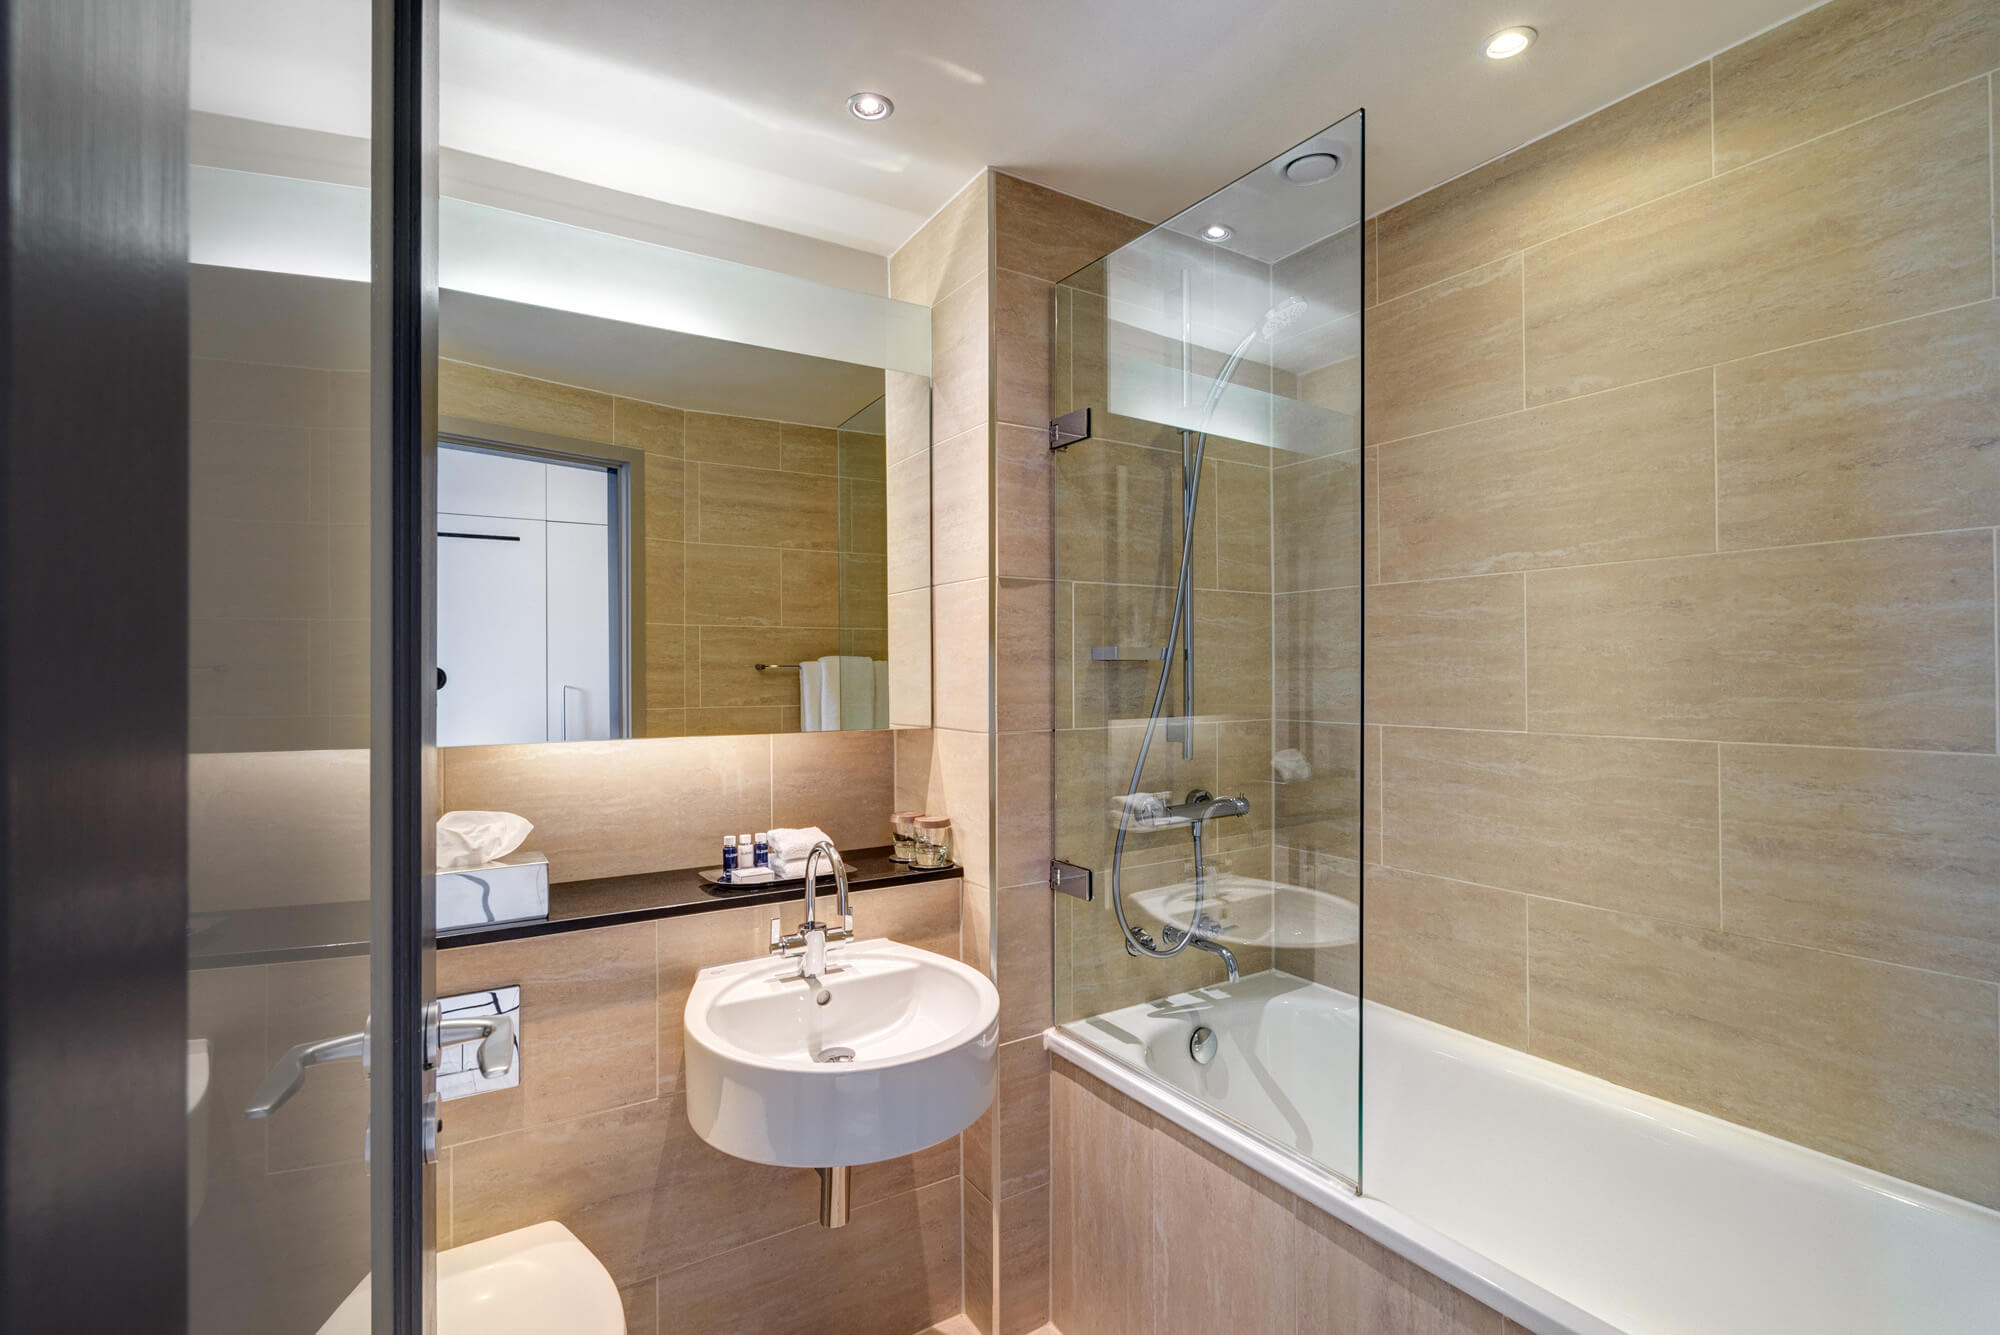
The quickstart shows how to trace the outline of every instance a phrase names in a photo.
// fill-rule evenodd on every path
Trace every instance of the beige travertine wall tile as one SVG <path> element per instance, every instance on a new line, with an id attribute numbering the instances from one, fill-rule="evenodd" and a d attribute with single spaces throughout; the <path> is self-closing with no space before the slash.
<path id="1" fill-rule="evenodd" d="M 1357 456 L 1351 453 L 1330 455 L 1274 469 L 1269 477 L 1271 516 L 1268 552 L 1273 553 L 1276 587 L 1279 592 L 1346 587 L 1359 582 L 1362 518 Z M 1230 587 L 1260 587 L 1254 584 L 1228 585 L 1225 574 L 1217 577 Z"/>
<path id="2" fill-rule="evenodd" d="M 781 467 L 786 471 L 834 475 L 842 472 L 840 433 L 830 428 L 780 423 L 780 449 Z"/>
<path id="3" fill-rule="evenodd" d="M 641 1284 L 620 1288 L 620 1298 L 625 1310 L 626 1335 L 659 1335 L 656 1284 L 650 1280 Z"/>
<path id="4" fill-rule="evenodd" d="M 1049 283 L 1001 268 L 994 273 L 992 295 L 994 330 L 994 417 L 996 421 L 1046 429 L 1050 416 L 1050 347 L 1054 314 L 1053 286 Z"/>
<path id="5" fill-rule="evenodd" d="M 948 293 L 932 309 L 932 432 L 934 441 L 942 441 L 991 421 L 991 300 L 986 282 L 969 282 Z"/>
<path id="6" fill-rule="evenodd" d="M 1363 882 L 1366 985 L 1370 999 L 1511 1047 L 1528 1045 L 1527 897 L 1516 893 L 1421 875 L 1392 867 L 1369 868 Z"/>
<path id="7" fill-rule="evenodd" d="M 528 846 L 549 856 L 554 882 L 709 865 L 718 831 L 769 828 L 771 741 L 758 736 L 451 748 L 442 752 L 440 809 L 514 810 L 537 825 Z"/>
<path id="8" fill-rule="evenodd" d="M 1463 273 L 1370 309 L 1366 332 L 1368 354 L 1365 359 L 1366 443 L 1378 443 L 1517 410 L 1524 405 L 1522 260 L 1515 256 Z"/>
<path id="9" fill-rule="evenodd" d="M 1523 677 L 1524 606 L 1522 576 L 1502 575 L 1477 578 L 1380 585 L 1369 590 L 1366 633 L 1373 663 L 1405 665 L 1402 671 L 1371 670 L 1367 684 L 1367 712 L 1375 722 L 1424 726 L 1522 728 L 1526 694 Z"/>
<path id="10" fill-rule="evenodd" d="M 931 581 L 941 585 L 983 578 L 989 570 L 991 526 L 989 516 L 991 497 L 988 430 L 983 423 L 940 442 L 933 448 L 930 478 Z"/>
<path id="11" fill-rule="evenodd" d="M 851 629 L 886 623 L 881 561 L 823 551 L 786 550 L 774 553 L 779 559 L 778 597 L 773 602 L 761 586 L 740 587 L 728 602 L 740 609 L 749 607 L 759 619 L 796 627 L 845 627 Z M 856 574 L 853 592 L 843 617 L 842 562 Z M 690 599 L 699 591 L 699 583 L 690 575 Z M 734 618 L 713 617 L 715 621 L 728 625 Z M 868 578 L 860 578 L 865 563 Z M 745 621 L 751 617 L 739 611 Z"/>
<path id="12" fill-rule="evenodd" d="M 1193 593 L 1195 713 L 1215 718 L 1269 718 L 1273 708 L 1273 599 L 1267 594 L 1196 588 Z"/>
<path id="13" fill-rule="evenodd" d="M 1371 1335 L 1392 1330 L 1400 1335 L 1510 1335 L 1518 1329 L 1475 1300 L 1304 1201 L 1295 1200 L 1298 1269 L 1296 1335 Z"/>
<path id="14" fill-rule="evenodd" d="M 444 950 L 437 955 L 437 994 L 454 995 L 516 985 L 521 986 L 521 1080 L 515 1088 L 455 1100 L 446 1108 L 440 1143 L 452 1145 L 652 1099 L 661 1084 L 655 1066 L 659 1022 L 654 924 L 646 923 Z"/>
<path id="15" fill-rule="evenodd" d="M 1676 74 L 1587 118 L 1472 171 L 1380 216 L 1378 252 L 1385 296 L 1393 298 L 1706 179 L 1711 174 L 1709 72 L 1705 63 Z"/>
<path id="16" fill-rule="evenodd" d="M 1310 768 L 1309 777 L 1269 785 L 1272 795 L 1272 824 L 1277 844 L 1286 848 L 1311 850 L 1356 858 L 1361 811 L 1360 772 L 1361 730 L 1350 724 L 1322 723 L 1285 719 L 1275 723 L 1272 745 L 1277 751 L 1296 750 Z M 1218 792 L 1235 793 L 1240 785 L 1224 779 Z M 1265 775 L 1272 771 L 1268 748 L 1260 766 Z"/>
<path id="17" fill-rule="evenodd" d="M 934 717 L 937 727 L 982 732 L 990 726 L 992 712 L 989 665 L 991 584 L 986 579 L 974 579 L 938 585 L 931 591 L 934 634 Z"/>
<path id="18" fill-rule="evenodd" d="M 613 443 L 641 450 L 650 455 L 677 457 L 682 456 L 686 414 L 681 409 L 620 397 L 613 401 Z M 654 465 L 649 461 L 649 472 Z"/>
<path id="19" fill-rule="evenodd" d="M 1043 859 L 1041 882 L 1005 887 L 995 892 L 993 906 L 996 981 L 1001 991 L 1000 1032 L 1002 1043 L 1031 1039 L 1053 1022 L 1051 1007 L 1052 985 L 1051 961 L 1053 917 L 1046 877 L 1047 859 Z"/>
<path id="20" fill-rule="evenodd" d="M 993 174 L 996 265 L 1053 283 L 1094 262 L 1146 231 L 1148 223 L 1005 173 Z"/>
<path id="21" fill-rule="evenodd" d="M 1110 440 L 1092 440 L 1087 448 L 1073 448 L 1053 457 L 1056 504 L 1056 562 L 1064 580 L 1099 580 L 1115 584 L 1174 585 L 1178 571 L 1181 518 L 1180 460 L 1178 454 Z M 1215 587 L 1213 571 L 1203 565 L 1201 547 L 1194 552 L 1193 576 L 1196 587 Z"/>
<path id="22" fill-rule="evenodd" d="M 685 1006 L 699 970 L 716 964 L 751 958 L 768 947 L 767 922 L 773 911 L 769 906 L 735 908 L 660 920 L 650 925 L 655 935 L 656 958 L 658 1095 L 666 1098 L 682 1091 L 684 1081 Z"/>
<path id="23" fill-rule="evenodd" d="M 933 307 L 942 296 L 987 273 L 991 248 L 991 206 L 994 175 L 982 170 L 889 258 L 890 295 L 897 300 Z"/>
<path id="24" fill-rule="evenodd" d="M 1716 747 L 1712 744 L 1389 727 L 1383 731 L 1383 859 L 1400 868 L 1707 926 L 1719 926 Z"/>
<path id="25" fill-rule="evenodd" d="M 695 1135 L 678 1098 L 656 1100 L 453 1147 L 452 1229 L 459 1244 L 552 1218 L 569 1226 L 620 1283 L 629 1284 L 812 1221 L 817 1210 L 817 1185 L 813 1174 L 751 1163 L 710 1148 Z M 703 1220 L 701 1229 L 684 1226 L 691 1217 Z"/>
<path id="26" fill-rule="evenodd" d="M 1566 732 L 1947 750 L 1991 750 L 1994 744 L 1994 624 L 1992 536 L 1981 532 L 1825 545 L 1533 573 L 1528 578 L 1528 714 L 1533 728 Z"/>
<path id="27" fill-rule="evenodd" d="M 1725 171 L 1898 106 L 1966 78 L 2000 67 L 2000 20 L 1983 0 L 1906 0 L 1886 5 L 1863 0 L 1834 0 L 1720 54 L 1714 60 L 1716 169 Z"/>
<path id="28" fill-rule="evenodd" d="M 728 706 L 724 707 L 691 707 L 685 711 L 685 735 L 692 737 L 724 737 L 771 734 L 799 729 L 798 710 L 775 706 Z"/>
<path id="29" fill-rule="evenodd" d="M 889 660 L 892 664 L 891 685 L 891 722 L 896 727 L 928 728 L 932 721 L 932 706 L 930 590 L 924 588 L 891 594 L 888 600 Z"/>
<path id="30" fill-rule="evenodd" d="M 999 1335 L 1045 1335 L 1050 1311 L 1050 1219 L 1050 1188 L 1044 1186 L 1001 1200 L 996 1207 L 998 1213 L 997 1238 L 999 1311 L 994 1324 Z M 1046 1089 L 1046 1072 L 1041 1081 Z"/>
<path id="31" fill-rule="evenodd" d="M 1948 91 L 1534 248 L 1526 256 L 1527 352 L 1529 401 L 1543 402 L 1755 354 L 1992 295 L 1988 117 L 1983 83 Z"/>
<path id="32" fill-rule="evenodd" d="M 890 840 L 889 816 L 894 806 L 894 760 L 892 735 L 887 730 L 802 733 L 772 737 L 772 827 L 791 828 L 818 825 L 843 849 L 886 845 Z"/>
<path id="33" fill-rule="evenodd" d="M 968 883 L 984 889 L 994 885 L 991 819 L 992 739 L 985 730 L 969 731 L 940 727 L 932 731 L 934 754 L 928 778 L 929 790 L 919 809 L 951 817 L 955 860 L 964 871 Z"/>
<path id="34" fill-rule="evenodd" d="M 1711 374 L 1705 370 L 1538 408 L 1387 445 L 1379 450 L 1382 571 L 1387 580 L 1413 580 L 1714 551 L 1715 540 L 1715 428 Z"/>
<path id="35" fill-rule="evenodd" d="M 647 457 L 644 469 L 645 534 L 649 541 L 684 541 L 688 538 L 689 498 L 688 465 L 678 459 L 661 455 Z"/>
<path id="36" fill-rule="evenodd" d="M 1001 1045 L 999 1059 L 999 1087 L 996 1099 L 999 1126 L 998 1195 L 1001 1201 L 1024 1192 L 1047 1188 L 1050 1168 L 1050 1062 L 1038 1030 L 1029 1036 Z"/>
<path id="37" fill-rule="evenodd" d="M 690 543 L 684 548 L 686 600 L 684 615 L 689 626 L 770 626 L 782 621 L 782 557 L 792 555 L 774 547 Z M 833 625 L 838 620 L 831 620 L 812 624 Z"/>
<path id="38" fill-rule="evenodd" d="M 837 482 L 834 478 L 704 462 L 700 467 L 696 495 L 700 540 L 766 547 L 838 550 Z"/>
<path id="39" fill-rule="evenodd" d="M 926 454 L 895 462 L 886 472 L 886 507 L 888 590 L 892 595 L 927 588 L 934 577 L 931 551 L 933 474 L 931 457 Z"/>
<path id="40" fill-rule="evenodd" d="M 684 453 L 688 461 L 738 466 L 746 468 L 777 470 L 782 466 L 781 424 L 775 421 L 689 411 L 685 416 Z"/>
<path id="41" fill-rule="evenodd" d="M 999 598 L 997 621 L 997 727 L 1005 732 L 1053 728 L 1054 703 L 1051 690 L 1054 651 L 1054 584 L 1041 580 L 1000 579 L 996 585 Z"/>
<path id="42" fill-rule="evenodd" d="M 1155 1335 L 1153 1318 L 1158 1297 L 1158 1265 L 1151 1227 L 1139 1225 L 1156 1217 L 1160 1178 L 1153 1172 L 1152 1145 L 1154 1119 L 1143 1108 L 1066 1064 L 1056 1063 L 1053 1138 L 1056 1180 L 1068 1184 L 1069 1217 L 1056 1226 L 1055 1235 L 1069 1238 L 1068 1268 L 1075 1282 L 1057 1286 L 1054 1319 L 1062 1328 L 1090 1335 Z"/>
<path id="43" fill-rule="evenodd" d="M 865 1206 L 855 1205 L 847 1227 L 831 1231 L 813 1223 L 659 1276 L 660 1310 L 671 1314 L 673 1330 L 766 1335 L 823 1335 L 831 1330 L 866 1335 L 908 1335 L 960 1310 L 960 1202 L 956 1179 Z M 814 1287 L 812 1301 L 802 1301 L 795 1285 L 771 1282 L 774 1275 L 807 1276 Z"/>
<path id="44" fill-rule="evenodd" d="M 837 636 L 833 629 L 821 628 L 703 626 L 691 629 L 695 678 L 690 705 L 707 709 L 748 708 L 797 709 L 801 699 L 798 673 L 755 670 L 756 663 L 796 663 L 835 651 Z"/>
<path id="45" fill-rule="evenodd" d="M 661 541 L 649 538 L 646 543 L 645 568 L 646 609 L 649 621 L 670 624 L 685 624 L 686 608 L 686 543 L 679 541 Z"/>
<path id="46" fill-rule="evenodd" d="M 996 1212 L 989 1197 L 968 1178 L 964 1184 L 961 1203 L 962 1209 L 963 1262 L 962 1276 L 965 1316 L 977 1332 L 994 1331 L 997 1299 L 996 1274 Z"/>
<path id="47" fill-rule="evenodd" d="M 1196 567 L 1210 574 L 1216 589 L 1269 592 L 1273 578 L 1273 541 L 1274 471 L 1269 468 L 1213 460 L 1204 466 L 1201 505 L 1211 513 L 1198 519 Z M 1321 516 L 1319 529 L 1346 529 L 1345 542 L 1354 542 L 1353 528 L 1341 524 L 1341 513 L 1330 511 Z M 1213 557 L 1201 549 L 1212 547 Z"/>
<path id="48" fill-rule="evenodd" d="M 1278 594 L 1272 601 L 1274 661 L 1273 684 L 1276 712 L 1280 715 L 1323 722 L 1357 722 L 1361 697 L 1359 644 L 1355 633 L 1360 599 L 1356 588 Z"/>
<path id="49" fill-rule="evenodd" d="M 994 429 L 995 485 L 996 571 L 1003 577 L 1047 579 L 1054 575 L 1052 462 L 1045 432 L 1003 423 Z"/>
<path id="50" fill-rule="evenodd" d="M 2000 427 L 2000 303 L 1991 301 L 1717 367 L 1718 524 L 1723 548 L 1756 547 L 1990 525 L 2000 520 Z"/>
<path id="51" fill-rule="evenodd" d="M 1624 1084 L 1989 1206 L 2000 1201 L 2000 1074 L 1994 1059 L 2000 1032 L 2000 996 L 1992 984 L 1538 899 L 1529 908 L 1534 1027 L 1530 1051 Z"/>
<path id="52" fill-rule="evenodd" d="M 1723 925 L 1733 931 L 2000 983 L 2000 764 L 1994 757 L 1903 754 L 1875 751 L 1729 746 L 1722 753 Z"/>
<path id="53" fill-rule="evenodd" d="M 1151 1330 L 1162 1335 L 1209 1335 L 1224 1330 L 1252 1335 L 1291 1335 L 1294 1329 L 1294 1289 L 1298 1268 L 1291 1196 L 1264 1177 L 1177 1126 L 1161 1120 L 1152 1129 L 1153 1147 L 1155 1263 L 1160 1275 L 1202 1274 L 1207 1282 L 1172 1285 L 1154 1291 Z M 1218 1236 L 1231 1239 L 1226 1249 L 1215 1246 Z"/>
<path id="54" fill-rule="evenodd" d="M 607 394 L 441 358 L 438 364 L 438 410 L 441 415 L 499 423 L 583 440 L 608 441 L 613 439 L 613 397 Z"/>

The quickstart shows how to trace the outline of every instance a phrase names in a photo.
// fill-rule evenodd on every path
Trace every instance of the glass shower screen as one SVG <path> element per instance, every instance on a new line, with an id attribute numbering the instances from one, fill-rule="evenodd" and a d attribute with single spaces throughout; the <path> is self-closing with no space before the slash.
<path id="1" fill-rule="evenodd" d="M 1094 871 L 1094 898 L 1056 897 L 1055 1019 L 1080 1037 L 1207 1102 L 1219 1113 L 1350 1180 L 1357 1178 L 1363 733 L 1360 686 L 1363 466 L 1361 440 L 1362 116 L 1358 111 L 1059 284 L 1052 404 L 1059 413 L 1090 409 L 1090 435 L 1053 455 L 1057 640 L 1056 855 Z"/>

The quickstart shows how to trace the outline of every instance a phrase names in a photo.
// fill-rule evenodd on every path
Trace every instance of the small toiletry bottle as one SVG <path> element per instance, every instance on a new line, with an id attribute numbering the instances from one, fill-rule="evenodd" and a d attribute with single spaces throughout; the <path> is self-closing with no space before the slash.
<path id="1" fill-rule="evenodd" d="M 768 832 L 759 832 L 755 834 L 754 847 L 754 867 L 759 868 L 768 868 L 770 860 L 769 837 Z"/>
<path id="2" fill-rule="evenodd" d="M 741 871 L 750 872 L 755 865 L 754 859 L 755 853 L 753 835 L 748 831 L 737 836 L 738 848 L 738 867 Z"/>
<path id="3" fill-rule="evenodd" d="M 722 876 L 724 880 L 732 879 L 737 871 L 739 855 L 736 837 L 732 835 L 724 835 L 722 843 Z"/>

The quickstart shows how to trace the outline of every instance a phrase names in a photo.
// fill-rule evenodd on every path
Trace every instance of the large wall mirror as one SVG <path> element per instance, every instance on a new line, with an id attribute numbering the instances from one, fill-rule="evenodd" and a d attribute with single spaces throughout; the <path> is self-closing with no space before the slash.
<path id="1" fill-rule="evenodd" d="M 459 199 L 441 203 L 438 509 L 438 744 L 449 746 L 918 726 L 929 724 L 929 312 L 865 292 Z M 366 191 L 345 183 L 197 167 L 194 182 L 195 509 L 192 740 L 196 752 L 269 752 L 364 747 L 368 693 L 367 589 L 341 576 L 368 538 Z"/>

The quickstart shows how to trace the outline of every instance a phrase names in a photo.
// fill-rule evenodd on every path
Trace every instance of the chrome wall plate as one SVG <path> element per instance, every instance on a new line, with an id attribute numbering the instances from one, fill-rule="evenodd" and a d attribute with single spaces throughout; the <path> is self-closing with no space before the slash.
<path id="1" fill-rule="evenodd" d="M 440 998 L 438 1003 L 443 1020 L 501 1014 L 510 1015 L 514 1024 L 515 1058 L 505 1074 L 491 1077 L 482 1075 L 476 1056 L 477 1043 L 469 1040 L 442 1048 L 437 1065 L 436 1087 L 438 1100 L 445 1101 L 519 1086 L 523 1046 L 521 1036 L 521 988 L 515 985 L 478 992 Z"/>

